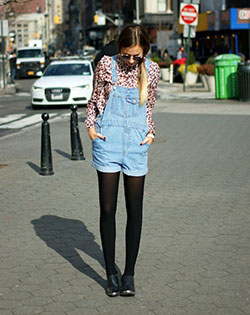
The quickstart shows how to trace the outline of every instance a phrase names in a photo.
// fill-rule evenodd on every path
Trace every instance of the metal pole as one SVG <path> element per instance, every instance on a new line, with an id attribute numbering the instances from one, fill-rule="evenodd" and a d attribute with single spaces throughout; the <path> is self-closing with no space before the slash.
<path id="1" fill-rule="evenodd" d="M 6 84 L 5 79 L 5 43 L 3 33 L 3 19 L 1 19 L 1 46 L 2 62 L 2 80 L 3 88 L 5 89 Z"/>
<path id="2" fill-rule="evenodd" d="M 235 53 L 237 56 L 239 52 L 238 47 L 238 35 L 236 32 L 235 37 Z"/>
<path id="3" fill-rule="evenodd" d="M 190 41 L 191 27 L 192 26 L 188 25 L 188 31 L 187 46 L 187 55 L 184 71 L 184 75 L 183 90 L 185 93 L 186 89 L 186 85 L 185 87 L 186 82 L 186 78 L 187 68 L 189 60 L 190 45 Z"/>
<path id="4" fill-rule="evenodd" d="M 139 24 L 140 23 L 139 14 L 139 0 L 136 0 L 136 23 Z"/>
<path id="5" fill-rule="evenodd" d="M 49 51 L 50 47 L 50 32 L 51 34 L 50 25 L 50 13 L 51 15 L 50 8 L 50 4 L 48 0 L 47 1 L 46 3 L 47 9 L 46 11 L 48 15 L 47 18 L 47 30 L 48 38 L 47 36 L 48 42 L 48 53 L 50 50 Z"/>
<path id="6" fill-rule="evenodd" d="M 183 90 L 185 93 L 186 89 L 186 85 L 185 87 L 186 82 L 186 78 L 187 68 L 189 60 L 190 44 L 191 27 L 189 24 L 188 26 L 188 31 L 187 46 L 187 56 L 185 65 L 184 74 Z M 190 4 L 194 3 L 193 2 L 193 0 L 190 0 Z"/>
<path id="7" fill-rule="evenodd" d="M 250 20 L 249 18 L 249 22 L 248 35 L 248 60 L 250 60 Z"/>

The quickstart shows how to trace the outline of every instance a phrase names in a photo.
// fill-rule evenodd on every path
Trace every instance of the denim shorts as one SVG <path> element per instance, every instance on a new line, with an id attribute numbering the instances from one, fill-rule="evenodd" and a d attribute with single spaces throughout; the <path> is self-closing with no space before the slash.
<path id="1" fill-rule="evenodd" d="M 129 176 L 144 176 L 148 171 L 147 162 L 148 164 L 148 152 L 149 144 L 139 145 L 144 139 L 147 133 L 145 130 L 141 130 L 115 126 L 106 126 L 96 130 L 107 138 L 104 142 L 101 138 L 97 138 L 92 141 L 93 160 L 92 164 L 98 171 L 110 173 L 122 171 L 124 173 Z"/>

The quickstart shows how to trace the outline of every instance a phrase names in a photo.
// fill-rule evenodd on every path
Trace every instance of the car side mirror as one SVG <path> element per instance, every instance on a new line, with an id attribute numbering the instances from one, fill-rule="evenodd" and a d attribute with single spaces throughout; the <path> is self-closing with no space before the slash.
<path id="1" fill-rule="evenodd" d="M 43 75 L 43 72 L 41 71 L 39 71 L 35 74 L 40 77 Z"/>

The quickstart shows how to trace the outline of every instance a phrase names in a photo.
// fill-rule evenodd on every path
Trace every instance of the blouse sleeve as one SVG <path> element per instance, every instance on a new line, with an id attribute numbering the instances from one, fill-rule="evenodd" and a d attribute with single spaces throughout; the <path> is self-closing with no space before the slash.
<path id="1" fill-rule="evenodd" d="M 155 128 L 154 123 L 152 117 L 152 110 L 154 106 L 155 102 L 157 89 L 160 73 L 160 69 L 157 63 L 153 62 L 152 62 L 150 67 L 148 76 L 149 78 L 148 98 L 146 113 L 147 117 L 147 123 L 149 128 L 149 132 L 155 135 Z"/>
<path id="2" fill-rule="evenodd" d="M 95 72 L 93 80 L 93 88 L 92 95 L 89 101 L 88 101 L 86 113 L 87 115 L 85 122 L 87 129 L 91 128 L 95 126 L 95 123 L 96 117 L 99 111 L 98 108 L 98 103 L 102 103 L 105 99 L 105 88 L 104 90 L 105 82 L 106 80 L 105 75 L 107 72 L 107 56 L 104 56 L 98 63 Z"/>

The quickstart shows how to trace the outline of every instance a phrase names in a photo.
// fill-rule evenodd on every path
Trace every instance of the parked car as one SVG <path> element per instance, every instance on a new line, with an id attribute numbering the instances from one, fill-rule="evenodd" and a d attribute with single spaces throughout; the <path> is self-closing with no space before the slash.
<path id="1" fill-rule="evenodd" d="M 92 87 L 93 75 L 94 75 L 92 63 L 88 60 L 74 59 L 73 60 L 67 59 L 59 60 L 52 61 L 43 74 L 42 73 L 38 73 L 42 77 L 35 81 L 31 89 L 31 104 L 33 108 L 42 106 L 61 105 L 70 105 L 74 104 L 79 105 L 86 105 L 92 93 Z"/>

